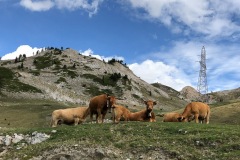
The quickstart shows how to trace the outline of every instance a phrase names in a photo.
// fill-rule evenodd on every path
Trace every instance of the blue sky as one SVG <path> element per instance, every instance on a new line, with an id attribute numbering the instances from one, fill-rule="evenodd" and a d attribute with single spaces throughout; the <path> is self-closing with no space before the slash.
<path id="1" fill-rule="evenodd" d="M 158 82 L 171 87 L 177 90 L 181 90 L 185 86 L 189 85 L 195 88 L 197 87 L 199 71 L 200 67 L 199 62 L 202 47 L 205 46 L 207 57 L 207 74 L 209 91 L 215 91 L 231 89 L 240 87 L 240 44 L 240 0 L 195 0 L 191 1 L 187 0 L 114 0 L 6 0 L 0 0 L 0 56 L 4 59 L 14 58 L 19 54 L 26 54 L 30 57 L 34 51 L 48 46 L 70 48 L 81 52 L 82 54 L 95 56 L 101 59 L 108 59 L 113 57 L 121 59 L 128 64 L 130 69 L 138 76 L 150 83 Z"/>

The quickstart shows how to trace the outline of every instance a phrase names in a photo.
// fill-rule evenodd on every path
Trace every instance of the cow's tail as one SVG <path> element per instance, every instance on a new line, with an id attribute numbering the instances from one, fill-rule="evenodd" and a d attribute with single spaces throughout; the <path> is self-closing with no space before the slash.
<path id="1" fill-rule="evenodd" d="M 210 117 L 211 111 L 210 112 L 210 108 L 209 106 L 208 113 L 206 119 L 206 124 L 209 124 Z"/>

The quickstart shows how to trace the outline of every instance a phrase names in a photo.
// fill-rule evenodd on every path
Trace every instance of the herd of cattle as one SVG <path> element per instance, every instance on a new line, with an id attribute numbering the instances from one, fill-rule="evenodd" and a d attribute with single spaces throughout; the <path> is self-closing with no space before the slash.
<path id="1" fill-rule="evenodd" d="M 122 118 L 126 121 L 140 121 L 155 122 L 156 118 L 152 108 L 157 104 L 156 101 L 148 100 L 144 100 L 146 108 L 140 111 L 136 112 L 132 112 L 124 106 L 118 105 L 116 103 L 117 98 L 113 96 L 110 96 L 106 94 L 101 94 L 103 95 L 96 96 L 91 99 L 88 107 L 81 107 L 62 109 L 56 110 L 52 112 L 51 127 L 55 127 L 60 124 L 72 124 L 76 125 L 80 124 L 85 121 L 89 114 L 90 116 L 90 121 L 93 122 L 93 115 L 96 115 L 96 123 L 103 123 L 106 115 L 108 111 L 112 114 L 113 122 L 118 123 Z M 182 114 L 176 113 L 166 113 L 163 118 L 163 122 L 189 122 L 193 120 L 197 123 L 199 122 L 208 124 L 210 115 L 210 107 L 206 104 L 199 102 L 190 102 L 185 108 Z"/>

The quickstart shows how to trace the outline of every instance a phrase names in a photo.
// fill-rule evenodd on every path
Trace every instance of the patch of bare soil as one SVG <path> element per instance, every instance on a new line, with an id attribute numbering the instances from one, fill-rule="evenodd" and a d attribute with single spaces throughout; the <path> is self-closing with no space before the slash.
<path id="1" fill-rule="evenodd" d="M 118 160 L 129 160 L 133 159 L 154 160 L 167 160 L 172 159 L 161 149 L 159 149 L 149 150 L 144 153 L 140 152 L 136 150 L 127 151 L 123 151 L 117 148 L 111 147 L 104 148 L 102 147 L 92 147 L 94 148 L 89 147 L 85 147 L 78 145 L 75 145 L 67 147 L 65 146 L 58 147 L 52 150 L 46 151 L 41 155 L 37 157 L 32 158 L 32 160 L 109 160 L 113 159 Z"/>

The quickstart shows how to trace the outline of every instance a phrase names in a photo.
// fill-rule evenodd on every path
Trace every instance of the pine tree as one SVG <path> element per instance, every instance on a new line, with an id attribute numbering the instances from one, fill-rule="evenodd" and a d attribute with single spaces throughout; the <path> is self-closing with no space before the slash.
<path id="1" fill-rule="evenodd" d="M 18 63 L 18 58 L 16 56 L 15 61 L 14 63 Z"/>

